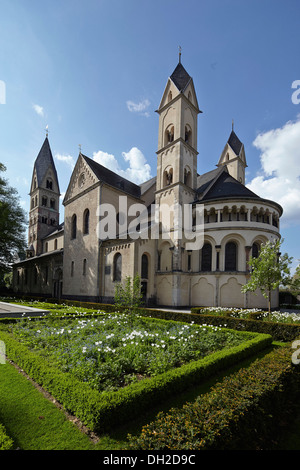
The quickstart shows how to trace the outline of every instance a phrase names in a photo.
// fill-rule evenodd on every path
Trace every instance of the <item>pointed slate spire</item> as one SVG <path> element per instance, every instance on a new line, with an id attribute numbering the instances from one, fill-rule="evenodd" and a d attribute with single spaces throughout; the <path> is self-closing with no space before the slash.
<path id="1" fill-rule="evenodd" d="M 227 141 L 230 146 L 237 156 L 239 155 L 243 146 L 242 142 L 239 139 L 235 133 L 234 130 L 232 130 L 230 135 L 228 141 Z"/>
<path id="2" fill-rule="evenodd" d="M 40 186 L 47 171 L 51 167 L 55 176 L 58 189 L 59 191 L 59 186 L 57 174 L 52 154 L 49 142 L 47 135 L 34 164 L 34 169 L 36 170 L 37 180 L 37 185 Z"/>
<path id="3" fill-rule="evenodd" d="M 190 75 L 187 72 L 181 63 L 180 61 L 177 66 L 170 77 L 170 78 L 178 89 L 179 91 L 183 91 L 186 87 L 190 81 L 191 79 Z"/>

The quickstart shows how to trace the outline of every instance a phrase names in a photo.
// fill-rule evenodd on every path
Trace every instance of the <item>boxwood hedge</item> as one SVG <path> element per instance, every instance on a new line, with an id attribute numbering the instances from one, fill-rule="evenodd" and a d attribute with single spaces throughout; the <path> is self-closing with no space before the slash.
<path id="1" fill-rule="evenodd" d="M 13 446 L 13 442 L 11 438 L 7 435 L 5 427 L 0 423 L 0 450 L 12 450 Z"/>
<path id="2" fill-rule="evenodd" d="M 300 367 L 291 363 L 291 348 L 287 346 L 273 351 L 263 358 L 255 361 L 248 367 L 240 370 L 234 374 L 226 377 L 212 388 L 207 394 L 200 396 L 192 403 L 187 403 L 181 408 L 171 409 L 166 413 L 160 412 L 153 422 L 143 427 L 141 434 L 137 436 L 129 436 L 130 448 L 147 450 L 151 449 L 160 450 L 166 449 L 187 450 L 246 450 L 271 449 L 273 444 L 271 440 L 276 434 L 280 420 L 285 420 L 292 414 L 293 406 L 299 400 Z"/>
<path id="3" fill-rule="evenodd" d="M 143 380 L 123 388 L 116 392 L 107 392 L 101 393 L 90 388 L 87 383 L 82 383 L 69 373 L 63 372 L 53 366 L 35 352 L 28 350 L 26 346 L 20 343 L 7 332 L 0 331 L 0 339 L 5 342 L 7 356 L 20 367 L 36 382 L 56 398 L 66 410 L 75 415 L 92 430 L 97 432 L 107 430 L 116 425 L 121 424 L 140 415 L 151 406 L 159 403 L 176 392 L 180 392 L 202 381 L 223 369 L 229 367 L 250 356 L 258 353 L 271 345 L 272 340 L 271 335 L 259 334 L 239 345 L 232 348 L 217 352 L 197 361 L 193 361 L 183 366 L 152 378 Z"/>

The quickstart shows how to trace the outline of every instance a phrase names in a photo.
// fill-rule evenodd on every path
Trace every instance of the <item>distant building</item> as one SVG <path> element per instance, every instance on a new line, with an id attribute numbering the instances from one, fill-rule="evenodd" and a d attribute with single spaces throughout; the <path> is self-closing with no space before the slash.
<path id="1" fill-rule="evenodd" d="M 250 274 L 247 263 L 250 256 L 257 256 L 262 243 L 279 238 L 279 221 L 283 209 L 275 202 L 261 198 L 245 187 L 245 170 L 247 166 L 244 145 L 232 130 L 214 170 L 203 174 L 197 172 L 197 117 L 200 112 L 193 81 L 180 61 L 168 80 L 158 109 L 159 121 L 156 177 L 139 185 L 130 182 L 84 155 L 80 152 L 63 201 L 65 211 L 63 224 L 59 220 L 59 183 L 48 139 L 46 138 L 35 162 L 31 185 L 27 258 L 14 264 L 14 290 L 19 293 L 104 302 L 113 301 L 115 284 L 140 273 L 144 297 L 147 303 L 153 305 L 180 307 L 185 306 L 266 307 L 266 301 L 260 293 L 240 293 Z M 159 215 L 158 236 L 149 235 L 148 226 L 153 220 L 151 210 L 154 204 L 159 208 L 189 207 L 193 217 L 192 234 L 197 235 L 202 230 L 203 242 L 199 248 L 190 247 L 189 239 L 183 235 L 180 225 L 172 212 L 167 238 L 163 233 L 166 221 L 164 213 Z M 147 210 L 147 224 L 137 226 L 138 237 L 128 233 L 128 229 L 137 216 L 129 211 L 139 205 Z M 116 235 L 109 238 L 98 236 L 104 233 L 103 226 L 109 222 L 104 218 L 106 205 L 115 209 Z M 203 214 L 204 232 L 194 219 L 198 212 Z M 278 292 L 273 292 L 272 307 L 278 307 Z M 120 201 L 126 202 L 127 211 L 120 210 Z"/>

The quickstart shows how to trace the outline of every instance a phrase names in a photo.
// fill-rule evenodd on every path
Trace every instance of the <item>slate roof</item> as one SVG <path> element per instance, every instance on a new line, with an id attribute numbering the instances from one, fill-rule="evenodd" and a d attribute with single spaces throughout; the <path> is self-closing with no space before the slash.
<path id="1" fill-rule="evenodd" d="M 116 173 L 108 169 L 102 165 L 82 154 L 81 155 L 83 158 L 90 167 L 95 174 L 99 180 L 119 190 L 123 191 L 132 196 L 137 198 L 141 198 L 141 187 L 124 178 Z"/>
<path id="2" fill-rule="evenodd" d="M 47 171 L 51 167 L 56 179 L 56 182 L 58 187 L 58 191 L 60 192 L 57 174 L 50 146 L 48 139 L 48 137 L 46 137 L 44 142 L 36 159 L 34 165 L 34 169 L 36 170 L 38 187 L 40 186 Z"/>
<path id="3" fill-rule="evenodd" d="M 177 66 L 170 77 L 174 84 L 175 84 L 179 91 L 183 91 L 184 90 L 191 79 L 190 75 L 187 72 L 180 62 Z"/>
<path id="4" fill-rule="evenodd" d="M 232 131 L 228 140 L 228 143 L 237 156 L 238 155 L 239 155 L 243 145 L 233 130 Z"/>
<path id="5" fill-rule="evenodd" d="M 198 180 L 199 187 L 196 192 L 198 196 L 198 202 L 206 201 L 218 199 L 243 198 L 248 199 L 261 199 L 261 198 L 229 174 L 227 167 L 222 167 L 211 171 L 201 176 Z"/>
<path id="6" fill-rule="evenodd" d="M 156 176 L 149 180 L 139 185 L 141 189 L 141 194 L 143 194 L 152 186 L 156 183 Z"/>

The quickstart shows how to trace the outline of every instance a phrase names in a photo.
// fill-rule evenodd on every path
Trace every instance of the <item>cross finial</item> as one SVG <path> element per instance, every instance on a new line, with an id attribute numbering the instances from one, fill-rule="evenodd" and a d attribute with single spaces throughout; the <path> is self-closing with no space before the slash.
<path id="1" fill-rule="evenodd" d="M 48 125 L 46 125 L 46 130 L 45 128 L 46 132 L 46 137 L 48 137 Z"/>
<path id="2" fill-rule="evenodd" d="M 234 129 L 234 120 L 232 118 L 232 132 Z"/>
<path id="3" fill-rule="evenodd" d="M 79 151 L 81 154 L 81 144 L 79 144 Z"/>
<path id="4" fill-rule="evenodd" d="M 179 63 L 181 63 L 181 53 L 182 49 L 180 45 L 179 47 Z"/>

